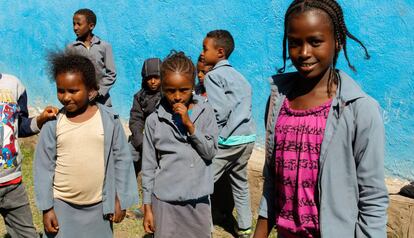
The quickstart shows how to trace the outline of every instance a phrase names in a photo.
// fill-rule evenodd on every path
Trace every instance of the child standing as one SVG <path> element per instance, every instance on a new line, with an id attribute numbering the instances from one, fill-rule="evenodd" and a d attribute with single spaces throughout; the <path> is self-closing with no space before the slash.
<path id="1" fill-rule="evenodd" d="M 196 70 L 190 59 L 185 56 L 183 52 L 172 52 L 163 62 L 161 68 L 161 80 L 163 97 L 155 112 L 148 117 L 145 124 L 143 148 L 142 169 L 142 179 L 144 203 L 144 228 L 146 232 L 155 233 L 155 237 L 167 238 L 171 237 L 202 238 L 211 236 L 211 214 L 208 196 L 213 192 L 213 177 L 211 165 L 217 150 L 217 125 L 214 119 L 213 109 L 205 101 L 202 97 L 191 94 L 194 88 Z"/>
<path id="2" fill-rule="evenodd" d="M 386 237 L 386 229 L 388 196 L 384 181 L 384 129 L 379 107 L 376 101 L 362 91 L 353 79 L 335 67 L 340 50 L 344 48 L 344 53 L 349 66 L 353 69 L 348 59 L 346 39 L 348 37 L 359 43 L 364 49 L 367 57 L 368 53 L 364 45 L 347 30 L 342 10 L 335 0 L 296 0 L 291 3 L 285 15 L 285 29 L 283 45 L 284 66 L 278 73 L 283 73 L 286 65 L 287 52 L 297 72 L 275 75 L 271 80 L 272 90 L 267 109 L 266 140 L 266 161 L 264 169 L 265 180 L 257 225 L 254 238 L 267 237 L 272 227 L 276 226 L 279 237 Z"/>
<path id="3" fill-rule="evenodd" d="M 137 185 L 133 169 L 132 161 L 123 129 L 118 116 L 105 106 L 94 101 L 98 90 L 93 63 L 84 56 L 68 54 L 57 54 L 51 56 L 51 73 L 56 81 L 57 95 L 63 106 L 56 120 L 46 123 L 41 132 L 36 150 L 34 166 L 34 178 L 36 198 L 38 208 L 43 211 L 43 222 L 47 237 L 54 237 L 57 233 L 57 237 L 113 237 L 112 222 L 120 222 L 124 219 L 126 209 L 137 202 Z"/>
<path id="4" fill-rule="evenodd" d="M 238 228 L 237 233 L 240 238 L 250 237 L 251 233 L 251 224 L 252 220 L 249 189 L 247 178 L 247 164 L 253 150 L 256 137 L 254 121 L 251 115 L 251 99 L 252 93 L 250 84 L 243 76 L 230 65 L 228 59 L 234 49 L 234 42 L 233 38 L 229 32 L 225 30 L 215 30 L 208 33 L 203 42 L 203 50 L 201 54 L 206 64 L 214 67 L 206 74 L 204 82 L 209 102 L 213 107 L 219 128 L 218 153 L 213 161 L 214 165 L 214 181 L 216 182 L 222 175 L 225 171 L 229 173 L 235 206 L 237 213 Z"/>
<path id="5" fill-rule="evenodd" d="M 27 95 L 25 88 L 18 78 L 14 76 L 0 73 L 0 116 L 1 120 L 0 129 L 1 144 L 0 165 L 0 210 L 4 220 L 8 234 L 12 237 L 36 237 L 38 236 L 34 227 L 28 197 L 22 181 L 22 174 L 21 170 L 22 162 L 18 141 L 18 137 L 27 137 L 38 133 L 43 124 L 48 120 L 54 118 L 57 113 L 57 108 L 51 107 L 47 107 L 40 115 L 35 118 L 28 118 Z"/>
<path id="6" fill-rule="evenodd" d="M 133 104 L 130 113 L 129 127 L 132 134 L 130 140 L 132 148 L 135 171 L 137 176 L 141 169 L 141 161 L 143 136 L 145 121 L 148 116 L 154 111 L 161 98 L 160 86 L 161 86 L 160 72 L 161 60 L 158 58 L 148 58 L 144 62 L 141 73 L 142 79 L 141 90 L 134 95 Z"/>
<path id="7" fill-rule="evenodd" d="M 99 96 L 97 97 L 97 101 L 107 106 L 111 106 L 111 102 L 109 92 L 116 80 L 116 76 L 115 67 L 111 45 L 109 43 L 102 40 L 97 36 L 93 34 L 93 30 L 95 27 L 97 19 L 95 13 L 89 9 L 79 9 L 74 13 L 73 20 L 73 29 L 77 37 L 75 42 L 68 45 L 67 49 L 75 52 L 75 53 L 84 55 L 90 58 L 93 62 L 95 66 L 98 79 L 99 89 Z"/>
<path id="8" fill-rule="evenodd" d="M 197 66 L 197 72 L 198 82 L 195 88 L 195 93 L 204 97 L 207 97 L 206 90 L 204 84 L 204 79 L 206 74 L 211 70 L 212 66 L 205 65 L 204 59 L 203 59 L 201 55 L 198 57 Z"/>

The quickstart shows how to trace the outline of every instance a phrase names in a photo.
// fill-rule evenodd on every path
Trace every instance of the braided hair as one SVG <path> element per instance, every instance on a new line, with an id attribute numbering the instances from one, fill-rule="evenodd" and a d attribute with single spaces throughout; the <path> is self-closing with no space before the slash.
<path id="1" fill-rule="evenodd" d="M 333 26 L 336 42 L 339 46 L 343 48 L 345 58 L 351 70 L 356 71 L 355 67 L 351 64 L 348 56 L 346 43 L 347 37 L 355 41 L 364 49 L 365 53 L 365 58 L 369 60 L 370 56 L 367 49 L 362 42 L 349 32 L 346 26 L 342 9 L 336 0 L 294 0 L 290 5 L 285 15 L 284 22 L 283 50 L 283 67 L 278 70 L 278 73 L 284 73 L 286 67 L 287 51 L 287 29 L 289 18 L 292 14 L 304 12 L 313 9 L 317 9 L 321 10 L 327 14 L 331 20 Z M 338 56 L 340 49 L 337 49 L 335 53 L 333 65 L 334 69 L 336 65 Z"/>
<path id="2" fill-rule="evenodd" d="M 194 85 L 195 81 L 196 73 L 196 69 L 193 63 L 190 58 L 186 56 L 184 52 L 181 51 L 179 52 L 172 50 L 170 54 L 164 59 L 161 65 L 161 79 L 162 81 L 167 73 L 177 73 L 184 74 L 190 77 Z"/>

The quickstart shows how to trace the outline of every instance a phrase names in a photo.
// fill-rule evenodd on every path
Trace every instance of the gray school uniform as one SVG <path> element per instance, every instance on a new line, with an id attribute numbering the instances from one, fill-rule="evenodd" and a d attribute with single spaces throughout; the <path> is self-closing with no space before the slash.
<path id="1" fill-rule="evenodd" d="M 94 64 L 96 69 L 99 87 L 99 95 L 102 95 L 98 99 L 99 102 L 107 106 L 111 106 L 111 102 L 109 92 L 116 80 L 116 72 L 112 49 L 111 45 L 107 42 L 100 39 L 98 36 L 94 35 L 91 41 L 91 44 L 89 48 L 86 47 L 82 41 L 77 40 L 66 47 L 68 51 L 77 53 L 86 56 L 91 59 Z"/>
<path id="2" fill-rule="evenodd" d="M 385 141 L 384 128 L 379 105 L 375 100 L 365 93 L 351 77 L 342 71 L 337 71 L 339 79 L 336 94 L 332 102 L 327 121 L 319 159 L 319 169 L 317 190 L 319 209 L 319 221 L 321 237 L 365 237 L 386 238 L 387 209 L 389 200 L 384 178 L 384 145 Z M 293 89 L 297 72 L 292 73 L 280 74 L 270 77 L 271 90 L 266 113 L 266 145 L 265 164 L 263 170 L 264 181 L 262 198 L 260 204 L 258 214 L 275 224 L 276 214 L 275 201 L 275 162 L 274 157 L 275 143 L 274 139 L 275 127 L 281 106 L 285 98 Z"/>
<path id="3" fill-rule="evenodd" d="M 173 116 L 165 99 L 162 99 L 155 112 L 148 117 L 145 124 L 143 147 L 142 168 L 143 204 L 152 204 L 155 217 L 156 226 L 161 230 L 167 229 L 171 221 L 180 217 L 178 221 L 183 224 L 182 228 L 187 227 L 188 234 L 199 234 L 199 230 L 189 224 L 198 223 L 202 217 L 202 227 L 210 232 L 211 224 L 211 212 L 206 213 L 205 204 L 205 198 L 213 192 L 213 184 L 212 161 L 217 151 L 217 139 L 218 131 L 213 110 L 203 97 L 193 95 L 194 104 L 190 118 L 196 128 L 193 135 L 181 132 L 173 120 Z M 153 196 L 158 200 L 153 204 Z M 165 219 L 171 217 L 174 219 Z"/>
<path id="4" fill-rule="evenodd" d="M 58 219 L 59 226 L 59 230 L 57 234 L 51 234 L 45 233 L 46 237 L 51 238 L 69 238 L 73 237 L 80 238 L 89 238 L 93 237 L 106 238 L 113 238 L 113 232 L 112 223 L 108 219 L 104 219 L 102 212 L 103 208 L 102 202 L 95 204 L 84 206 L 80 206 L 73 204 L 68 203 L 64 201 L 58 199 L 54 199 L 54 210 L 56 215 Z"/>
<path id="5" fill-rule="evenodd" d="M 251 115 L 252 97 L 252 91 L 249 82 L 236 70 L 231 66 L 227 60 L 222 60 L 215 65 L 206 75 L 204 83 L 208 97 L 208 101 L 213 107 L 219 128 L 219 150 L 213 162 L 214 174 L 214 179 L 215 183 L 225 172 L 229 173 L 235 206 L 237 213 L 238 228 L 246 229 L 251 227 L 252 217 L 250 203 L 250 196 L 247 178 L 247 165 L 253 149 L 256 137 L 255 130 L 255 124 Z"/>
<path id="6" fill-rule="evenodd" d="M 61 202 L 53 197 L 53 181 L 56 164 L 56 128 L 57 120 L 48 121 L 42 128 L 39 138 L 35 153 L 34 170 L 34 184 L 37 207 L 41 210 L 47 210 L 54 207 L 58 220 L 63 219 L 69 222 L 64 223 L 68 229 L 64 228 L 60 223 L 60 237 L 77 237 L 72 235 L 72 232 L 64 234 L 63 231 L 80 230 L 87 227 L 76 227 L 80 224 L 87 226 L 88 222 L 87 214 L 97 214 L 93 222 L 101 226 L 104 222 L 104 216 L 108 214 L 113 214 L 115 210 L 115 195 L 117 195 L 120 201 L 121 209 L 125 210 L 138 202 L 137 182 L 135 176 L 132 160 L 123 128 L 118 115 L 114 114 L 111 109 L 101 104 L 97 104 L 101 114 L 104 131 L 104 149 L 105 177 L 102 192 L 102 202 L 97 204 L 98 206 L 91 210 L 91 206 L 75 206 L 65 202 Z M 71 220 L 71 214 L 78 214 L 77 220 Z M 103 232 L 108 230 L 101 230 Z"/>

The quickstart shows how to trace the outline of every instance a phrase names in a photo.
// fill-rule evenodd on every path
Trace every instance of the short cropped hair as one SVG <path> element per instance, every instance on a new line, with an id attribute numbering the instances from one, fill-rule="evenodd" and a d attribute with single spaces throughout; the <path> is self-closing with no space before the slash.
<path id="1" fill-rule="evenodd" d="M 96 15 L 92 10 L 85 8 L 84 9 L 80 9 L 75 12 L 74 15 L 84 15 L 86 17 L 87 23 L 94 23 L 92 24 L 96 25 L 97 19 Z"/>
<path id="2" fill-rule="evenodd" d="M 224 49 L 226 58 L 229 58 L 235 47 L 234 40 L 230 32 L 226 30 L 214 30 L 207 33 L 206 37 L 209 38 L 214 39 L 214 42 L 216 47 L 220 47 Z"/>
<path id="3" fill-rule="evenodd" d="M 94 65 L 90 59 L 85 56 L 75 53 L 71 51 L 66 51 L 62 52 L 53 52 L 49 53 L 48 57 L 49 65 L 49 72 L 54 81 L 59 74 L 66 73 L 81 73 L 83 82 L 85 84 L 86 88 L 98 90 L 99 88 L 96 76 L 96 73 Z"/>

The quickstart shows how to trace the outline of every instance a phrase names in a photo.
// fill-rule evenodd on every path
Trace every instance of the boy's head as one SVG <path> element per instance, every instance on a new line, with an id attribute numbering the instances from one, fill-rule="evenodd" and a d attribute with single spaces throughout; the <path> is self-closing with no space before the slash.
<path id="1" fill-rule="evenodd" d="M 203 42 L 203 49 L 201 55 L 203 59 L 204 58 L 206 66 L 207 65 L 213 66 L 220 61 L 229 58 L 234 49 L 234 40 L 232 36 L 229 31 L 225 30 L 215 30 L 209 32 L 206 36 Z"/>
<path id="2" fill-rule="evenodd" d="M 73 29 L 75 33 L 78 38 L 84 38 L 92 34 L 92 32 L 96 24 L 96 16 L 94 12 L 92 10 L 88 9 L 79 9 L 74 13 L 73 20 Z"/>
<path id="3" fill-rule="evenodd" d="M 201 55 L 198 57 L 197 66 L 197 75 L 200 83 L 203 84 L 204 82 L 205 75 L 211 70 L 211 66 L 206 65 L 204 60 Z"/>
<path id="4" fill-rule="evenodd" d="M 161 83 L 161 67 L 162 61 L 158 58 L 150 58 L 145 60 L 142 69 L 141 73 L 142 79 L 142 88 L 143 88 L 150 91 L 159 91 Z"/>

